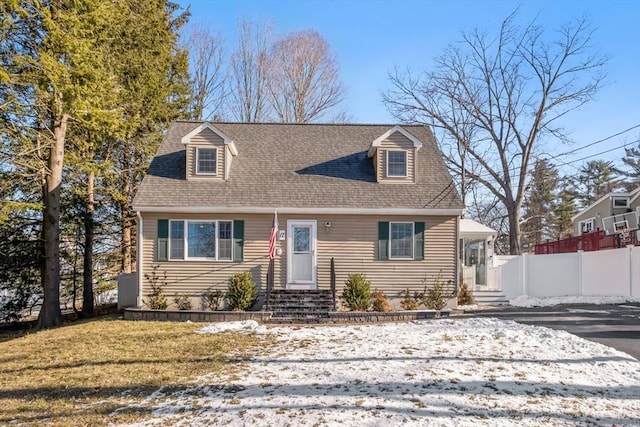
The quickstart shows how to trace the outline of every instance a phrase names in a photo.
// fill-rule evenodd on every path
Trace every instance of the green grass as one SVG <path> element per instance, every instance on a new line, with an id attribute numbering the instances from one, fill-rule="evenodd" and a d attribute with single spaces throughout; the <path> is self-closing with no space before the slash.
<path id="1" fill-rule="evenodd" d="M 148 409 L 123 410 L 111 416 L 115 409 L 141 402 L 145 397 L 162 386 L 179 389 L 186 386 L 196 377 L 205 373 L 228 373 L 237 368 L 238 352 L 250 352 L 258 349 L 259 338 L 250 335 L 226 333 L 213 335 L 193 333 L 203 325 L 165 322 L 135 322 L 119 320 L 113 316 L 97 320 L 78 322 L 61 328 L 27 334 L 0 337 L 0 426 L 15 420 L 28 425 L 47 423 L 54 425 L 97 425 L 139 421 L 149 416 Z"/>

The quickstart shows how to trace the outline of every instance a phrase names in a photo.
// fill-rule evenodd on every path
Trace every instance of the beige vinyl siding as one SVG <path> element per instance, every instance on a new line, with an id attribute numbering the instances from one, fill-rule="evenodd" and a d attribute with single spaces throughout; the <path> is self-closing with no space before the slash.
<path id="1" fill-rule="evenodd" d="M 390 217 L 346 215 L 342 216 L 279 215 L 280 230 L 287 230 L 287 220 L 317 220 L 317 280 L 319 289 L 330 289 L 330 259 L 335 258 L 337 289 L 341 293 L 349 273 L 365 273 L 372 284 L 373 289 L 382 291 L 390 297 L 397 297 L 402 290 L 423 291 L 425 278 L 430 284 L 439 274 L 444 281 L 455 283 L 456 269 L 457 217 L 446 216 L 414 217 L 406 216 Z M 273 215 L 197 215 L 151 214 L 145 213 L 143 236 L 143 274 L 148 274 L 154 264 L 159 265 L 158 271 L 161 275 L 167 271 L 167 284 L 165 291 L 171 302 L 174 294 L 185 293 L 196 296 L 209 288 L 224 290 L 231 275 L 238 272 L 251 271 L 262 293 L 265 289 L 268 264 L 268 243 Z M 244 220 L 244 261 L 240 263 L 225 261 L 175 261 L 155 262 L 158 219 Z M 378 221 L 425 221 L 425 242 L 424 261 L 406 260 L 377 261 Z M 275 288 L 285 288 L 287 279 L 287 240 L 280 241 L 282 253 L 275 261 Z M 148 282 L 142 278 L 145 296 L 149 293 Z M 326 222 L 332 223 L 328 230 L 324 226 Z"/>
<path id="2" fill-rule="evenodd" d="M 412 141 L 399 132 L 395 132 L 386 139 L 382 141 L 380 147 L 378 147 L 376 155 L 377 159 L 377 163 L 376 167 L 378 182 L 391 183 L 402 183 L 415 182 L 415 149 Z M 387 177 L 387 152 L 390 150 L 404 150 L 407 154 L 407 177 Z"/>
<path id="3" fill-rule="evenodd" d="M 223 139 L 210 129 L 204 129 L 202 132 L 192 137 L 186 151 L 187 180 L 206 179 L 224 179 L 225 175 L 225 160 L 226 148 Z M 198 147 L 205 148 L 217 148 L 217 162 L 216 167 L 217 171 L 217 175 L 196 175 L 196 150 Z"/>
<path id="4" fill-rule="evenodd" d="M 272 218 L 268 216 L 218 215 L 206 214 L 182 214 L 143 214 L 143 254 L 142 263 L 143 274 L 149 274 L 153 265 L 158 265 L 158 272 L 162 276 L 166 270 L 167 276 L 167 285 L 164 292 L 170 297 L 178 293 L 186 293 L 192 295 L 200 295 L 209 288 L 226 290 L 228 278 L 238 272 L 250 271 L 261 291 L 264 291 L 268 266 L 268 244 Z M 175 260 L 160 262 L 156 262 L 157 240 L 157 227 L 158 219 L 183 220 L 244 220 L 244 239 L 243 262 L 223 261 L 187 261 Z M 143 279 L 144 288 L 143 293 L 148 294 L 149 290 L 147 281 Z M 276 259 L 276 278 L 279 273 L 279 263 Z"/>
<path id="5" fill-rule="evenodd" d="M 408 288 L 411 292 L 423 290 L 425 277 L 430 283 L 440 273 L 445 281 L 454 280 L 456 272 L 456 249 L 457 217 L 424 217 L 420 218 L 407 216 L 397 217 L 354 216 L 328 218 L 318 217 L 318 283 L 320 288 L 328 288 L 330 281 L 330 261 L 333 256 L 335 260 L 337 289 L 340 294 L 350 273 L 365 273 L 372 284 L 373 289 L 382 291 L 389 296 L 396 296 L 399 292 Z M 425 222 L 425 245 L 424 260 L 419 261 L 409 260 L 377 260 L 378 246 L 378 221 L 418 221 Z M 324 227 L 325 221 L 331 221 L 332 226 L 328 233 Z"/>
<path id="6" fill-rule="evenodd" d="M 231 166 L 233 158 L 230 147 L 226 144 L 224 151 L 225 164 L 224 175 L 224 180 L 228 180 L 230 174 Z"/>

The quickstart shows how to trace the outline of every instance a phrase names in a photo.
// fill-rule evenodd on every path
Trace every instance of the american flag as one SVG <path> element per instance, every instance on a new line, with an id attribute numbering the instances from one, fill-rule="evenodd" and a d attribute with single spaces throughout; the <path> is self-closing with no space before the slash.
<path id="1" fill-rule="evenodd" d="M 269 242 L 269 259 L 274 259 L 276 255 L 276 246 L 279 224 L 278 226 L 277 209 L 274 214 L 271 231 Z"/>

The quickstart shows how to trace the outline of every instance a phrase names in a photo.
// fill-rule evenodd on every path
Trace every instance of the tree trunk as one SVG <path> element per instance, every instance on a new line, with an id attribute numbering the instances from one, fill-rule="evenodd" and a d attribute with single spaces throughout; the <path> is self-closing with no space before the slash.
<path id="1" fill-rule="evenodd" d="M 85 238 L 83 264 L 83 300 L 82 317 L 94 317 L 93 276 L 93 250 L 94 228 L 93 213 L 94 215 L 94 184 L 95 176 L 94 172 L 90 172 L 87 177 L 87 203 L 84 223 L 85 231 Z"/>
<path id="2" fill-rule="evenodd" d="M 44 329 L 58 326 L 61 322 L 60 297 L 60 261 L 59 254 L 60 232 L 60 190 L 62 179 L 65 140 L 67 127 L 68 115 L 60 114 L 60 120 L 53 123 L 53 132 L 54 136 L 50 150 L 48 166 L 49 172 L 46 178 L 46 185 L 44 199 L 43 228 L 45 258 L 44 262 L 43 283 L 43 304 L 38 319 L 38 329 Z M 56 99 L 56 108 L 62 103 L 61 99 Z"/>
<path id="3" fill-rule="evenodd" d="M 520 223 L 519 219 L 520 215 L 520 210 L 515 204 L 512 206 L 507 206 L 509 226 L 509 239 L 510 255 L 518 255 L 521 253 L 520 240 L 521 235 L 520 230 Z"/>
<path id="4" fill-rule="evenodd" d="M 132 273 L 132 253 L 131 249 L 132 241 L 132 227 L 128 218 L 126 217 L 127 213 L 123 212 L 122 240 L 122 273 Z"/>
<path id="5" fill-rule="evenodd" d="M 130 218 L 130 212 L 128 204 L 122 204 L 120 212 L 121 218 L 122 235 L 121 240 L 121 271 L 124 273 L 130 273 L 133 271 L 132 266 L 132 222 Z M 132 190 L 134 186 L 133 182 L 135 174 L 134 173 L 136 162 L 133 154 L 129 158 L 125 153 L 125 160 L 123 164 L 127 165 L 127 169 L 122 175 L 122 194 L 126 200 L 132 200 Z"/>

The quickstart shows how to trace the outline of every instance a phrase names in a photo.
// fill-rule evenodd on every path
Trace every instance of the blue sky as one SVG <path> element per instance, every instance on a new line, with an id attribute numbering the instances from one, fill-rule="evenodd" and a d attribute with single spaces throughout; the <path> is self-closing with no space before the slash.
<path id="1" fill-rule="evenodd" d="M 495 32 L 502 19 L 519 7 L 519 19 L 524 23 L 538 16 L 538 22 L 550 30 L 574 18 L 587 16 L 595 26 L 594 42 L 602 53 L 612 56 L 608 66 L 608 85 L 600 91 L 595 101 L 568 116 L 564 124 L 576 142 L 572 146 L 560 145 L 553 141 L 546 141 L 546 150 L 551 156 L 574 150 L 574 154 L 564 156 L 556 162 L 575 160 L 640 139 L 640 128 L 582 150 L 578 148 L 640 124 L 640 0 L 582 1 L 569 0 L 541 1 L 515 1 L 501 0 L 485 1 L 397 0 L 393 1 L 371 0 L 248 1 L 240 0 L 178 0 L 183 7 L 190 5 L 192 21 L 206 24 L 221 32 L 227 39 L 227 46 L 232 46 L 236 38 L 236 23 L 243 18 L 274 21 L 276 34 L 313 28 L 325 37 L 337 56 L 343 82 L 347 88 L 347 96 L 343 105 L 357 123 L 394 123 L 381 101 L 380 92 L 389 86 L 387 74 L 395 67 L 423 70 L 432 66 L 432 60 L 450 43 L 460 39 L 461 32 L 476 27 Z M 619 161 L 624 154 L 624 149 L 620 148 L 595 158 Z M 566 167 L 574 171 L 582 162 Z"/>

